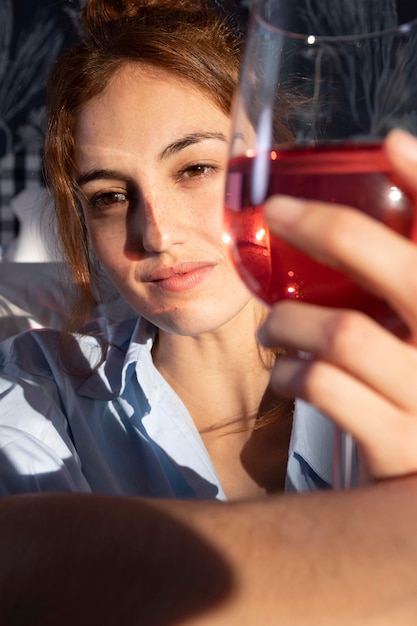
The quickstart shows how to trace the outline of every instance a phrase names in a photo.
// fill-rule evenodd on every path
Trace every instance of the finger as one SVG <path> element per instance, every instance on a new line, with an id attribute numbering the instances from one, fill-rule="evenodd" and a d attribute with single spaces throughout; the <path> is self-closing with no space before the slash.
<path id="1" fill-rule="evenodd" d="M 278 394 L 301 398 L 312 404 L 335 421 L 344 430 L 352 434 L 357 442 L 364 456 L 368 469 L 374 478 L 380 478 L 405 474 L 417 471 L 417 416 L 403 411 L 350 375 L 329 363 L 317 359 L 308 360 L 285 356 L 278 359 L 271 375 L 271 386 Z"/>
<path id="2" fill-rule="evenodd" d="M 393 163 L 404 182 L 412 189 L 417 190 L 416 180 L 417 176 L 417 138 L 407 132 L 400 130 L 393 130 L 387 137 L 385 144 L 386 153 L 391 162 Z"/>
<path id="3" fill-rule="evenodd" d="M 366 385 L 385 398 L 391 403 L 406 410 L 417 411 L 417 386 L 415 380 L 417 368 L 417 351 L 413 346 L 404 342 L 385 330 L 364 314 L 354 311 L 331 309 L 286 301 L 273 307 L 258 333 L 261 343 L 268 347 L 279 345 L 292 351 L 303 351 L 335 365 Z"/>
<path id="4" fill-rule="evenodd" d="M 338 205 L 313 201 L 305 201 L 285 196 L 272 196 L 265 205 L 265 217 L 273 233 L 281 237 L 321 262 L 348 274 L 362 286 L 387 301 L 400 316 L 413 333 L 417 335 L 417 313 L 415 305 L 417 298 L 417 246 L 375 220 L 354 209 Z"/>

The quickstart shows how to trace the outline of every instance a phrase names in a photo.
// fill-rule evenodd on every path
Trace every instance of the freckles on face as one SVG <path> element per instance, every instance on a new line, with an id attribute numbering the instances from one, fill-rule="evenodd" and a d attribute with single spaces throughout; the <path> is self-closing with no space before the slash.
<path id="1" fill-rule="evenodd" d="M 83 206 L 86 220 L 91 222 L 91 228 L 96 228 L 98 216 L 125 218 L 125 226 L 129 235 L 140 234 L 140 227 L 161 223 L 163 218 L 171 221 L 172 228 L 181 221 L 183 212 L 193 213 L 198 220 L 207 219 L 220 203 L 215 201 L 218 192 L 222 197 L 228 150 L 229 118 L 203 94 L 190 84 L 180 82 L 167 73 L 146 71 L 137 67 L 126 66 L 115 75 L 102 93 L 85 104 L 78 119 L 75 156 Z M 207 210 L 211 199 L 211 211 Z"/>

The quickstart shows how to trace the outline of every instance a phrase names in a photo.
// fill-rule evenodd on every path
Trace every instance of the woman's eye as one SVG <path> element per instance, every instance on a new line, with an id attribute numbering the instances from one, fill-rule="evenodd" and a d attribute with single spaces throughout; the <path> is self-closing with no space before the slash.
<path id="1" fill-rule="evenodd" d="M 98 194 L 91 199 L 91 204 L 95 206 L 111 206 L 115 204 L 125 202 L 127 199 L 127 194 L 120 192 L 107 192 Z"/>
<path id="2" fill-rule="evenodd" d="M 196 164 L 186 168 L 182 170 L 181 174 L 183 178 L 195 178 L 203 176 L 215 169 L 213 166 L 202 164 Z"/>

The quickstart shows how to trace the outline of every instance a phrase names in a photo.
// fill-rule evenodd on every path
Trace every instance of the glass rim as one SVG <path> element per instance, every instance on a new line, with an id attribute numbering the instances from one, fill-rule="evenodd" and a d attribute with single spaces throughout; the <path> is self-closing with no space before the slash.
<path id="1" fill-rule="evenodd" d="M 261 22 L 268 30 L 285 36 L 292 39 L 305 40 L 308 44 L 321 43 L 343 42 L 347 43 L 351 42 L 354 43 L 370 39 L 378 38 L 384 36 L 405 35 L 417 28 L 417 17 L 412 20 L 403 23 L 393 27 L 377 31 L 372 31 L 365 33 L 361 33 L 345 35 L 315 35 L 314 32 L 304 33 L 289 31 L 274 25 L 269 22 L 262 17 L 259 10 L 258 3 L 254 3 L 253 16 Z"/>

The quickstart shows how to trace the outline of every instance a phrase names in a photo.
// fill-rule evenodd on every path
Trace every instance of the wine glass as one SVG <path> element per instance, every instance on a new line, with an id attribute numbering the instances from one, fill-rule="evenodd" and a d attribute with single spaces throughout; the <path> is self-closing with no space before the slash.
<path id="1" fill-rule="evenodd" d="M 392 128 L 401 128 L 417 135 L 417 5 L 406 0 L 350 0 L 346 2 L 331 0 L 253 0 L 241 74 L 233 110 L 232 133 L 226 190 L 225 211 L 226 238 L 238 273 L 252 292 L 269 306 L 282 299 L 293 299 L 326 306 L 354 308 L 363 311 L 394 332 L 399 329 L 397 317 L 385 302 L 364 290 L 350 278 L 314 260 L 270 233 L 263 217 L 264 200 L 275 193 L 351 206 L 372 216 L 406 237 L 413 237 L 414 197 L 397 178 L 384 154 L 383 139 Z M 342 486 L 350 485 L 353 448 L 351 437 L 338 433 L 336 484 Z"/>

